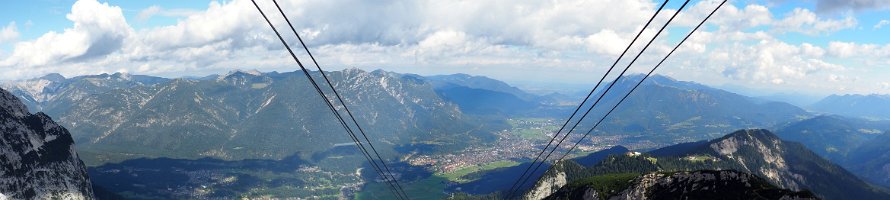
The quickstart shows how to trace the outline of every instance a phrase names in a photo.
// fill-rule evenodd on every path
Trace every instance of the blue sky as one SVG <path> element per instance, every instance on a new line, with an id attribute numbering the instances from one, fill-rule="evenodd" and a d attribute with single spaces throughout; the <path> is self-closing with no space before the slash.
<path id="1" fill-rule="evenodd" d="M 574 1 L 545 2 L 533 1 L 381 1 L 373 3 L 349 0 L 313 1 L 281 1 L 294 22 L 327 69 L 359 68 L 368 70 L 381 69 L 399 72 L 426 74 L 462 73 L 485 75 L 515 83 L 558 83 L 583 85 L 604 71 L 662 1 L 641 0 L 602 2 Z M 208 1 L 37 0 L 7 2 L 0 14 L 0 60 L 1 80 L 27 79 L 54 72 L 69 76 L 110 72 L 123 72 L 171 77 L 223 73 L 236 69 L 291 71 L 295 68 L 248 0 Z M 841 93 L 890 93 L 890 13 L 890 1 L 873 0 L 747 1 L 732 1 L 718 12 L 705 29 L 697 34 L 657 72 L 683 80 L 690 80 L 712 85 L 739 85 L 771 92 L 791 91 L 818 94 Z M 719 2 L 711 0 L 692 2 L 630 72 L 644 72 Z M 659 24 L 664 22 L 683 2 L 674 0 L 643 35 L 651 38 Z M 271 1 L 259 0 L 261 6 L 272 11 Z M 280 27 L 283 20 L 273 19 Z M 642 45 L 635 45 L 633 50 L 638 51 Z"/>

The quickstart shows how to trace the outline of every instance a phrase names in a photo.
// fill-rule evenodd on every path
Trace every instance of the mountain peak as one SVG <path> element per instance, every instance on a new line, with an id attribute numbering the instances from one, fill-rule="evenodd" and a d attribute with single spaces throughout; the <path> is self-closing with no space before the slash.
<path id="1" fill-rule="evenodd" d="M 60 74 L 58 73 L 50 73 L 43 76 L 38 78 L 38 79 L 42 79 L 51 81 L 56 82 L 64 81 L 66 78 Z"/>
<path id="2" fill-rule="evenodd" d="M 111 73 L 110 77 L 114 77 L 123 80 L 132 80 L 132 75 L 126 72 L 116 72 L 112 74 Z"/>
<path id="3" fill-rule="evenodd" d="M 245 70 L 238 69 L 230 71 L 222 76 L 218 76 L 218 80 L 221 80 L 236 76 L 240 77 L 247 76 L 252 76 L 256 77 L 263 76 L 263 73 L 255 69 L 249 70 Z"/>

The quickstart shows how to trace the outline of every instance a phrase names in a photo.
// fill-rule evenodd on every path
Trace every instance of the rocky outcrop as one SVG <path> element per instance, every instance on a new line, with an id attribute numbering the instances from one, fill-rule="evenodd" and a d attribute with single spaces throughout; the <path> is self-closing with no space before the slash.
<path id="1" fill-rule="evenodd" d="M 792 171 L 785 160 L 784 156 L 785 152 L 783 142 L 775 135 L 770 133 L 766 130 L 758 129 L 748 129 L 739 131 L 709 145 L 715 152 L 741 164 L 744 169 L 761 175 L 770 181 L 784 188 L 794 190 L 800 190 L 802 185 L 808 184 L 803 176 Z M 746 147 L 748 151 L 740 150 Z"/>
<path id="2" fill-rule="evenodd" d="M 93 191 L 87 174 L 86 167 L 75 152 L 73 139 L 67 130 L 57 124 L 49 117 L 42 113 L 31 114 L 24 105 L 12 94 L 0 88 L 0 135 L 0 183 L 0 199 L 93 199 Z"/>
<path id="3" fill-rule="evenodd" d="M 558 191 L 561 188 L 567 184 L 568 182 L 565 166 L 568 162 L 561 162 L 557 164 L 541 177 L 529 191 L 524 195 L 524 199 L 533 200 L 543 199 Z"/>

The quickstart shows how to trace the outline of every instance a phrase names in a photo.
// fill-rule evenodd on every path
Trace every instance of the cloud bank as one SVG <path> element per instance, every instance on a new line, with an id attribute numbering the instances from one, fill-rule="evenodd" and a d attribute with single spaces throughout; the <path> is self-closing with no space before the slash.
<path id="1" fill-rule="evenodd" d="M 558 81 L 583 82 L 605 70 L 659 5 L 649 0 L 569 1 L 422 1 L 296 0 L 280 2 L 297 28 L 324 66 L 330 69 L 353 67 L 371 69 L 378 68 L 417 73 L 444 73 L 465 72 L 489 75 L 501 79 L 545 81 L 560 77 Z M 249 0 L 211 2 L 204 11 L 175 10 L 154 6 L 141 10 L 134 20 L 144 20 L 156 15 L 183 16 L 176 24 L 135 30 L 128 23 L 120 7 L 91 0 L 82 0 L 75 2 L 66 18 L 73 24 L 60 33 L 49 32 L 33 40 L 16 42 L 12 53 L 0 60 L 0 69 L 7 71 L 0 78 L 5 80 L 33 77 L 52 72 L 59 72 L 69 76 L 119 71 L 166 76 L 199 75 L 218 73 L 237 68 L 288 71 L 296 69 L 278 41 Z M 815 36 L 823 36 L 858 26 L 857 18 L 850 16 L 820 16 L 821 6 L 815 11 L 801 8 L 776 16 L 764 5 L 751 4 L 740 7 L 727 3 L 710 21 L 705 29 L 696 33 L 660 72 L 680 78 L 715 84 L 730 82 L 748 83 L 757 86 L 821 89 L 832 88 L 828 84 L 811 86 L 817 80 L 844 80 L 837 77 L 849 72 L 849 63 L 837 64 L 831 59 L 846 59 L 865 66 L 887 64 L 889 46 L 838 41 L 823 46 L 807 43 L 789 43 L 777 38 L 784 34 L 797 33 Z M 667 38 L 682 37 L 720 2 L 710 0 L 692 3 L 675 21 L 670 32 L 664 33 L 631 72 L 643 72 L 669 51 L 676 41 Z M 260 5 L 282 31 L 289 32 L 271 2 L 259 0 Z M 647 41 L 676 8 L 667 8 L 641 38 Z M 0 43 L 18 38 L 15 23 L 0 30 Z M 861 9 L 859 4 L 842 6 L 836 2 L 820 1 L 817 5 Z M 631 49 L 639 52 L 642 43 Z M 296 38 L 287 38 L 292 45 Z M 876 86 L 863 90 L 882 89 Z"/>

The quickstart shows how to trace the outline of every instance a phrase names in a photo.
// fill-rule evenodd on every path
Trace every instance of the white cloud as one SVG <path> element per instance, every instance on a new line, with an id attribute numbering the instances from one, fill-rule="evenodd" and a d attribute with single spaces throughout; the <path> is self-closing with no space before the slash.
<path id="1" fill-rule="evenodd" d="M 767 82 L 778 84 L 784 83 L 789 78 L 802 79 L 817 72 L 843 70 L 842 66 L 832 64 L 822 61 L 817 57 L 807 56 L 806 51 L 814 51 L 802 45 L 803 47 L 792 45 L 776 40 L 762 40 L 758 44 L 750 46 L 741 45 L 737 43 L 726 47 L 713 50 L 712 52 L 719 53 L 734 54 L 735 56 L 727 59 L 728 65 L 724 68 L 722 73 L 726 76 L 734 79 Z M 739 53 L 731 53 L 736 50 Z"/>
<path id="2" fill-rule="evenodd" d="M 868 66 L 883 66 L 890 65 L 890 44 L 885 44 L 881 45 L 877 44 L 863 44 L 852 42 L 831 41 L 833 42 L 829 42 L 828 54 L 840 58 L 844 58 L 853 60 Z"/>
<path id="3" fill-rule="evenodd" d="M 48 32 L 35 40 L 17 43 L 11 56 L 0 62 L 0 66 L 40 67 L 70 61 L 84 61 L 99 58 L 119 50 L 123 44 L 125 38 L 132 34 L 132 30 L 126 22 L 119 7 L 99 3 L 94 0 L 82 0 L 75 3 L 66 18 L 75 23 L 73 27 L 65 29 L 62 33 Z"/>
<path id="4" fill-rule="evenodd" d="M 587 44 L 588 44 L 588 48 L 592 51 L 597 53 L 609 55 L 619 55 L 626 47 L 630 40 L 623 39 L 620 35 L 613 31 L 608 29 L 605 29 L 597 33 L 590 35 L 584 39 Z"/>
<path id="5" fill-rule="evenodd" d="M 855 82 L 860 78 L 856 77 L 851 77 L 844 75 L 833 74 L 829 74 L 827 79 L 828 81 L 837 83 L 840 82 Z"/>
<path id="6" fill-rule="evenodd" d="M 405 72 L 447 73 L 472 71 L 501 78 L 524 79 L 552 76 L 564 77 L 557 81 L 587 81 L 591 74 L 602 72 L 625 47 L 659 5 L 649 0 L 614 0 L 599 2 L 579 0 L 557 1 L 438 1 L 434 0 L 373 2 L 352 0 L 308 1 L 297 0 L 279 2 L 323 66 L 329 69 L 349 67 L 383 68 Z M 0 69 L 13 72 L 0 75 L 0 79 L 28 78 L 51 72 L 60 72 L 67 76 L 118 71 L 167 76 L 197 75 L 224 72 L 234 68 L 254 68 L 262 70 L 295 70 L 292 62 L 277 39 L 249 0 L 237 0 L 209 3 L 208 8 L 198 12 L 153 6 L 140 11 L 133 20 L 148 20 L 155 16 L 181 17 L 176 24 L 133 31 L 118 8 L 91 0 L 82 0 L 75 3 L 68 18 L 75 24 L 61 33 L 50 32 L 35 40 L 19 42 L 11 55 L 0 62 Z M 773 14 L 770 7 L 754 4 L 737 7 L 726 3 L 703 30 L 699 30 L 659 71 L 684 79 L 710 83 L 731 81 L 768 87 L 832 88 L 839 84 L 814 83 L 813 79 L 830 80 L 832 74 L 841 83 L 850 82 L 849 67 L 833 63 L 834 58 L 844 59 L 873 60 L 871 64 L 890 63 L 874 56 L 890 57 L 890 48 L 886 45 L 835 42 L 825 45 L 807 43 L 791 44 L 781 41 L 779 35 L 796 32 L 822 37 L 836 31 L 856 27 L 856 19 L 849 16 L 825 18 L 805 9 Z M 676 34 L 686 35 L 684 31 L 664 32 L 630 72 L 639 72 L 655 63 L 674 46 L 667 40 Z M 709 13 L 720 1 L 704 0 L 691 5 L 670 26 L 690 29 Z M 292 46 L 297 43 L 270 1 L 257 1 Z M 627 55 L 633 56 L 675 10 L 669 8 L 662 12 Z"/>
<path id="7" fill-rule="evenodd" d="M 723 31 L 738 31 L 760 26 L 765 26 L 773 23 L 773 17 L 768 8 L 764 6 L 755 4 L 747 5 L 742 9 L 740 9 L 730 4 L 726 4 L 715 14 L 709 22 L 718 26 L 722 29 L 732 29 Z M 716 5 L 710 5 L 702 3 L 689 10 L 692 14 L 688 15 L 687 23 L 691 26 L 696 24 L 703 18 L 709 14 Z"/>
<path id="8" fill-rule="evenodd" d="M 178 17 L 186 17 L 192 15 L 198 14 L 202 11 L 193 10 L 189 9 L 165 9 L 160 6 L 155 5 L 144 9 L 140 11 L 136 17 L 137 20 L 141 21 L 145 21 L 155 16 Z"/>
<path id="9" fill-rule="evenodd" d="M 837 31 L 848 28 L 852 28 L 857 25 L 857 21 L 853 16 L 848 16 L 842 19 L 821 19 L 814 13 L 806 9 L 800 8 L 795 8 L 794 10 L 782 19 L 776 22 L 775 30 L 781 32 L 797 32 L 810 35 L 816 35 L 834 32 Z"/>
<path id="10" fill-rule="evenodd" d="M 886 25 L 890 24 L 890 21 L 886 20 L 881 20 L 873 26 L 873 29 L 879 29 Z"/>
<path id="11" fill-rule="evenodd" d="M 825 51 L 823 48 L 807 43 L 802 43 L 800 47 L 803 54 L 804 55 L 810 57 L 818 58 L 822 57 L 825 53 Z"/>
<path id="12" fill-rule="evenodd" d="M 393 63 L 418 61 L 452 63 L 453 59 L 464 61 L 459 65 L 518 62 L 517 55 L 532 54 L 524 60 L 531 62 L 560 61 L 560 51 L 590 50 L 594 53 L 612 52 L 623 47 L 630 36 L 654 10 L 655 3 L 646 0 L 599 2 L 577 1 L 559 3 L 530 1 L 517 3 L 511 1 L 489 2 L 408 1 L 372 2 L 349 0 L 332 1 L 281 1 L 299 32 L 308 33 L 305 38 L 311 47 L 328 49 L 383 48 L 384 52 L 412 56 L 404 61 L 370 59 L 378 66 Z M 76 2 L 69 17 L 75 26 L 60 33 L 50 32 L 35 40 L 17 44 L 13 55 L 0 63 L 0 67 L 26 69 L 17 74 L 6 74 L 5 79 L 24 76 L 34 76 L 51 71 L 74 75 L 126 68 L 135 72 L 161 72 L 172 74 L 183 71 L 212 71 L 217 68 L 237 68 L 255 64 L 262 69 L 290 63 L 286 56 L 256 63 L 255 56 L 284 55 L 280 45 L 250 1 L 211 2 L 206 11 L 191 13 L 174 25 L 133 31 L 123 18 L 118 7 L 87 0 Z M 263 8 L 283 33 L 288 32 L 285 25 L 270 2 L 259 1 Z M 142 10 L 136 19 L 147 19 L 155 15 L 161 15 L 167 10 L 158 6 Z M 100 60 L 69 62 L 79 58 L 85 59 L 105 57 Z M 94 66 L 95 70 L 84 70 L 69 66 Z M 329 52 L 333 55 L 342 55 L 346 52 Z M 589 17 L 589 13 L 598 13 L 599 17 Z M 40 50 L 55 47 L 48 53 Z M 593 41 L 606 38 L 611 41 Z M 493 61 L 483 58 L 491 55 Z"/>
<path id="13" fill-rule="evenodd" d="M 885 58 L 890 56 L 890 44 L 881 45 L 875 44 L 861 44 L 853 42 L 847 42 L 833 41 L 829 43 L 829 53 L 835 56 L 843 58 L 856 57 Z"/>
<path id="14" fill-rule="evenodd" d="M 1 44 L 14 41 L 18 38 L 20 34 L 17 29 L 16 23 L 14 22 L 10 22 L 7 26 L 1 29 L 0 30 L 0 44 Z"/>
<path id="15" fill-rule="evenodd" d="M 138 16 L 137 14 L 137 19 L 141 21 L 143 21 L 147 20 L 160 12 L 162 8 L 159 6 L 154 5 L 156 6 L 151 6 L 139 12 Z"/>

